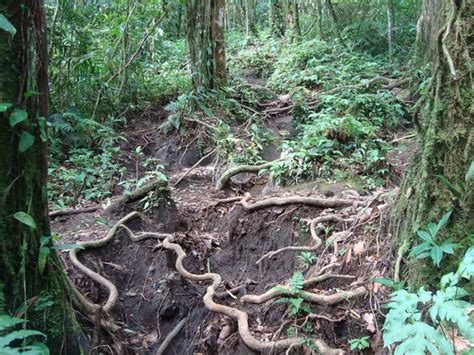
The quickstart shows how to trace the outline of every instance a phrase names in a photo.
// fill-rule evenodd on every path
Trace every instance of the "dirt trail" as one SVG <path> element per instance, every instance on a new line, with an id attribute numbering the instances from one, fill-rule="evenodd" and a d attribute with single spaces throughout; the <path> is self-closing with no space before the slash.
<path id="1" fill-rule="evenodd" d="M 313 183 L 287 189 L 273 186 L 265 176 L 237 175 L 225 191 L 215 191 L 213 165 L 206 161 L 171 191 L 171 200 L 140 221 L 132 221 L 128 226 L 135 231 L 179 232 L 178 242 L 188 254 L 184 266 L 193 273 L 215 272 L 222 276 L 224 286 L 218 290 L 223 297 L 215 301 L 249 312 L 251 330 L 256 338 L 268 341 L 286 337 L 294 331 L 303 336 L 321 338 L 330 346 L 348 351 L 348 340 L 368 335 L 374 342 L 370 354 L 380 349 L 380 316 L 377 311 L 386 293 L 381 287 L 373 288 L 370 277 L 386 275 L 394 258 L 389 236 L 380 232 L 388 201 L 381 195 L 360 198 L 364 203 L 337 210 L 296 205 L 279 206 L 248 212 L 238 203 L 215 203 L 220 200 L 249 191 L 257 198 L 291 195 L 343 197 L 348 186 Z M 185 326 L 167 349 L 166 354 L 218 353 L 223 354 L 250 354 L 255 352 L 243 344 L 234 321 L 220 314 L 211 312 L 204 306 L 202 298 L 209 284 L 190 281 L 180 276 L 174 266 L 176 258 L 173 252 L 154 247 L 157 241 L 133 242 L 121 231 L 112 243 L 101 249 L 83 252 L 80 258 L 85 265 L 103 275 L 115 284 L 119 291 L 119 300 L 112 313 L 113 318 L 125 330 L 115 334 L 104 334 L 102 345 L 96 353 L 153 354 L 165 338 L 182 319 L 187 318 Z M 239 299 L 246 294 L 260 294 L 279 284 L 286 284 L 294 272 L 302 271 L 307 279 L 331 263 L 333 273 L 348 275 L 352 278 L 331 278 L 306 289 L 318 294 L 327 295 L 364 286 L 370 290 L 368 295 L 329 306 L 311 304 L 311 320 L 304 311 L 298 317 L 289 317 L 287 304 L 270 301 L 261 305 L 243 304 Z M 128 131 L 129 147 L 144 146 L 148 155 L 157 157 L 167 164 L 167 174 L 171 185 L 200 158 L 197 147 L 191 145 L 185 150 L 178 135 L 163 136 L 156 128 L 162 118 L 160 113 L 138 121 L 132 132 Z M 256 264 L 262 256 L 270 251 L 292 245 L 313 245 L 306 220 L 334 212 L 354 222 L 326 228 L 327 238 L 351 227 L 345 238 L 322 246 L 315 254 L 316 259 L 312 266 L 304 267 L 299 258 L 300 253 L 288 251 Z M 98 212 L 61 217 L 53 221 L 53 230 L 62 236 L 62 243 L 97 239 L 103 236 L 113 224 L 135 207 L 130 206 L 105 221 Z M 105 290 L 87 277 L 72 268 L 64 254 L 66 268 L 76 286 L 94 302 L 101 303 L 108 297 Z M 291 117 L 282 115 L 268 123 L 275 133 L 292 130 Z M 276 159 L 280 154 L 274 144 L 266 148 L 265 158 Z M 225 291 L 242 286 L 232 294 Z M 293 353 L 304 353 L 301 348 Z"/>

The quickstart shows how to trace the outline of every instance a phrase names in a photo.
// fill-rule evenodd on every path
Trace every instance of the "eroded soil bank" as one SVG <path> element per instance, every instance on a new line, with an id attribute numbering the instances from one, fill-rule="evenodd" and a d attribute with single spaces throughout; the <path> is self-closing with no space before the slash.
<path id="1" fill-rule="evenodd" d="M 386 275 L 394 259 L 392 240 L 384 231 L 384 216 L 390 208 L 393 191 L 387 188 L 367 197 L 349 183 L 329 183 L 320 181 L 284 188 L 276 186 L 264 175 L 238 174 L 222 192 L 215 189 L 216 170 L 212 159 L 203 160 L 199 166 L 193 167 L 200 159 L 197 147 L 183 145 L 178 135 L 164 136 L 156 128 L 163 118 L 159 115 L 140 120 L 142 126 L 127 131 L 128 142 L 123 148 L 132 150 L 134 146 L 144 146 L 146 155 L 158 157 L 166 166 L 172 194 L 163 197 L 161 207 L 127 224 L 134 232 L 142 231 L 175 233 L 175 241 L 188 253 L 183 266 L 195 275 L 210 272 L 219 274 L 223 280 L 213 301 L 248 312 L 250 333 L 262 342 L 297 336 L 307 339 L 306 345 L 292 347 L 291 353 L 311 353 L 311 339 L 321 339 L 331 347 L 347 351 L 349 339 L 369 336 L 372 348 L 365 353 L 381 352 L 379 308 L 387 292 L 382 286 L 371 282 L 371 278 Z M 176 254 L 159 246 L 160 241 L 150 238 L 138 242 L 132 241 L 122 229 L 110 243 L 99 249 L 81 252 L 80 259 L 86 266 L 104 276 L 116 286 L 119 294 L 118 301 L 111 313 L 111 319 L 123 329 L 116 332 L 102 331 L 100 339 L 90 339 L 91 353 L 154 354 L 165 338 L 181 320 L 186 319 L 184 327 L 166 349 L 165 354 L 219 353 L 224 354 L 248 354 L 256 352 L 244 344 L 239 334 L 235 320 L 206 308 L 202 299 L 210 282 L 198 282 L 187 279 L 176 271 Z M 305 300 L 295 315 L 288 306 L 292 295 L 280 296 L 258 305 L 242 302 L 243 296 L 263 293 L 279 285 L 288 286 L 289 279 L 297 272 L 302 272 L 306 280 L 329 272 L 331 276 L 304 289 L 317 295 L 333 295 L 363 287 L 367 290 L 359 297 L 344 299 L 331 306 Z M 53 221 L 53 230 L 62 236 L 62 242 L 72 243 L 102 238 L 114 224 L 128 212 L 141 209 L 140 204 L 133 204 L 106 216 L 100 211 L 60 217 Z M 230 202 L 227 198 L 243 196 L 246 191 L 252 193 L 252 201 L 263 200 L 273 197 L 302 196 L 326 199 L 350 199 L 354 202 L 344 208 L 323 208 L 300 204 L 274 205 L 248 212 L 239 200 Z M 103 303 L 108 297 L 107 290 L 74 268 L 64 252 L 63 259 L 68 273 L 78 288 L 95 303 Z M 287 250 L 269 258 L 260 259 L 268 252 L 290 246 L 315 246 L 315 240 L 310 230 L 310 220 L 326 215 L 337 215 L 340 223 L 326 222 L 314 226 L 322 243 L 318 249 L 305 255 L 300 251 Z M 282 116 L 269 125 L 275 131 L 291 129 L 291 117 Z M 266 148 L 269 159 L 276 159 L 280 155 L 274 144 Z M 402 153 L 397 167 L 402 171 L 405 163 Z M 184 174 L 188 173 L 177 186 L 173 186 Z M 93 323 L 89 325 L 91 333 L 96 334 Z"/>

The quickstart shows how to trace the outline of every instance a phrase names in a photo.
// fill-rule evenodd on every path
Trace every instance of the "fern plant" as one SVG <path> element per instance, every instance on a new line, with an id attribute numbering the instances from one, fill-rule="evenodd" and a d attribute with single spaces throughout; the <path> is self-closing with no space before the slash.
<path id="1" fill-rule="evenodd" d="M 300 292 L 303 288 L 304 278 L 302 272 L 294 272 L 289 281 L 289 293 L 291 297 L 286 297 L 278 299 L 276 302 L 287 303 L 289 308 L 289 315 L 294 316 L 298 315 L 302 312 L 308 313 L 312 312 L 310 306 L 306 303 L 304 303 L 304 298 L 300 297 Z M 274 290 L 280 290 L 288 293 L 288 288 L 276 287 L 275 286 Z"/>
<path id="2" fill-rule="evenodd" d="M 46 338 L 44 334 L 38 331 L 26 329 L 14 330 L 18 325 L 26 323 L 26 320 L 9 316 L 9 315 L 4 314 L 0 316 L 0 354 L 14 355 L 18 354 L 27 355 L 48 355 L 49 351 L 47 347 L 44 343 L 34 340 L 39 337 Z M 19 346 L 14 346 L 15 343 L 23 344 Z"/>
<path id="3" fill-rule="evenodd" d="M 397 344 L 394 354 L 425 354 L 427 351 L 432 354 L 454 354 L 454 347 L 444 334 L 446 327 L 456 326 L 470 341 L 474 341 L 474 326 L 469 316 L 473 305 L 461 299 L 468 295 L 467 291 L 458 285 L 463 279 L 470 280 L 474 273 L 474 247 L 471 247 L 466 253 L 456 272 L 447 274 L 441 278 L 440 289 L 433 292 L 420 288 L 415 294 L 404 290 L 399 290 L 394 292 L 388 305 L 389 311 L 386 317 L 384 328 L 385 332 L 383 337 L 385 346 Z"/>

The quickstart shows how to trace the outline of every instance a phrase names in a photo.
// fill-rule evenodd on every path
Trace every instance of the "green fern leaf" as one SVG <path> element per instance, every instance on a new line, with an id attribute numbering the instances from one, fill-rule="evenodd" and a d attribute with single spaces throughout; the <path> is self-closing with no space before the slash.
<path id="1" fill-rule="evenodd" d="M 295 272 L 290 279 L 289 283 L 290 285 L 290 291 L 293 293 L 297 293 L 301 290 L 303 289 L 304 278 L 302 273 L 300 272 Z"/>

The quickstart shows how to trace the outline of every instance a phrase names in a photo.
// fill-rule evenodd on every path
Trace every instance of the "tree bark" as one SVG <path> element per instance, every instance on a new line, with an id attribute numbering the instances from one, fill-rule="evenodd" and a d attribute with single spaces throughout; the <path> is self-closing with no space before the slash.
<path id="1" fill-rule="evenodd" d="M 198 89 L 216 89 L 227 84 L 224 29 L 225 21 L 225 0 L 188 0 L 187 5 L 187 36 L 191 62 L 193 86 Z"/>
<path id="2" fill-rule="evenodd" d="M 413 162 L 403 181 L 392 221 L 400 242 L 407 249 L 410 244 L 419 244 L 420 240 L 416 238 L 417 229 L 425 229 L 428 222 L 436 222 L 448 211 L 453 211 L 448 225 L 438 237 L 438 242 L 449 237 L 462 245 L 461 249 L 469 247 L 472 242 L 466 237 L 474 231 L 474 180 L 467 173 L 474 160 L 474 112 L 473 75 L 472 63 L 473 41 L 472 20 L 474 11 L 472 2 L 461 0 L 455 0 L 431 7 L 435 12 L 426 12 L 434 0 L 424 0 L 422 14 L 419 21 L 419 32 L 417 38 L 418 55 L 426 63 L 432 61 L 432 74 L 431 83 L 426 94 L 422 97 L 419 126 L 419 150 L 415 155 Z M 420 263 L 410 262 L 407 272 L 411 281 L 429 283 L 437 273 L 447 271 L 443 269 L 434 272 L 428 263 Z M 453 194 L 438 176 L 442 176 L 459 190 L 459 194 Z M 450 269 L 449 258 L 444 265 Z M 457 186 L 459 182 L 465 185 L 464 189 Z M 451 262 L 456 263 L 460 258 L 452 258 Z M 462 249 L 455 254 L 461 257 Z"/>
<path id="3" fill-rule="evenodd" d="M 271 31 L 274 36 L 281 37 L 285 34 L 285 24 L 283 11 L 282 0 L 269 0 L 269 7 L 270 25 Z"/>
<path id="4" fill-rule="evenodd" d="M 17 30 L 15 37 L 0 29 L 0 103 L 10 103 L 14 106 L 0 115 L 0 291 L 3 295 L 7 312 L 12 312 L 24 303 L 31 304 L 25 315 L 28 320 L 28 326 L 39 330 L 48 335 L 47 343 L 52 354 L 80 354 L 78 339 L 79 331 L 70 302 L 65 292 L 67 280 L 57 256 L 51 248 L 43 273 L 39 267 L 40 237 L 51 237 L 48 213 L 47 186 L 47 145 L 44 141 L 45 120 L 48 110 L 48 64 L 44 4 L 42 0 L 1 0 L 0 5 L 0 13 L 4 14 Z M 28 118 L 12 127 L 9 120 L 12 109 L 23 110 L 28 113 Z M 33 144 L 22 153 L 19 149 L 21 135 L 35 138 Z M 42 311 L 35 311 L 33 303 L 48 298 L 55 303 Z M 13 215 L 21 211 L 32 217 L 34 225 L 29 227 Z M 51 239 L 46 246 L 51 247 Z M 31 96 L 24 93 L 36 93 Z"/>
<path id="5" fill-rule="evenodd" d="M 387 39 L 388 45 L 389 59 L 392 60 L 393 56 L 393 0 L 387 0 Z"/>

